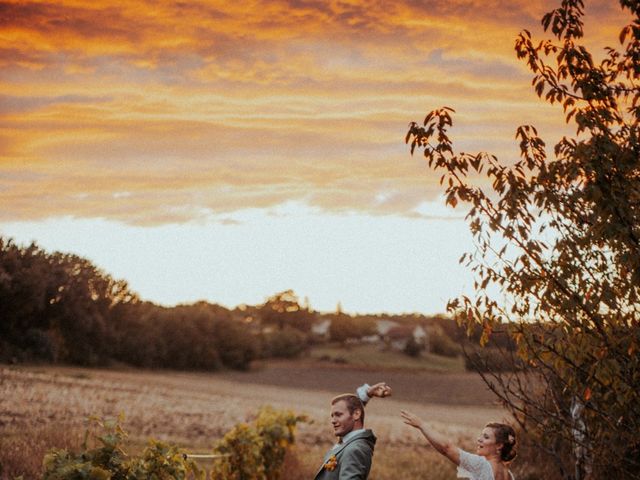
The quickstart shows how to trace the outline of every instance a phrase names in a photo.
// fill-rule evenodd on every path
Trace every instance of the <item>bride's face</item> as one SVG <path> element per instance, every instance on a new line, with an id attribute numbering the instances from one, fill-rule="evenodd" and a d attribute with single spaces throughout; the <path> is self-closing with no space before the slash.
<path id="1" fill-rule="evenodd" d="M 485 427 L 482 431 L 480 435 L 477 440 L 477 449 L 476 447 L 477 454 L 486 457 L 493 455 L 499 455 L 499 449 L 501 445 L 496 443 L 495 433 L 492 427 Z"/>

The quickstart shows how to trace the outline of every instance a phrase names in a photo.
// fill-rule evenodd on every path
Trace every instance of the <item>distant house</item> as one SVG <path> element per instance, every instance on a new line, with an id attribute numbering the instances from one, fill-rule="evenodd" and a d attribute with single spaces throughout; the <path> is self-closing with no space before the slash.
<path id="1" fill-rule="evenodd" d="M 322 319 L 314 323 L 311 328 L 311 331 L 314 336 L 324 339 L 328 339 L 330 335 L 329 331 L 331 323 L 331 319 Z"/>
<path id="2" fill-rule="evenodd" d="M 398 325 L 389 329 L 383 336 L 384 343 L 393 349 L 401 351 L 405 349 L 408 343 L 411 339 L 419 345 L 425 346 L 427 345 L 428 337 L 427 331 L 420 325 Z"/>
<path id="3" fill-rule="evenodd" d="M 376 326 L 378 334 L 383 338 L 387 333 L 390 329 L 397 327 L 400 325 L 399 323 L 391 320 L 381 319 L 383 320 L 377 320 L 376 322 Z"/>
<path id="4" fill-rule="evenodd" d="M 363 343 L 378 344 L 392 348 L 396 350 L 403 350 L 408 342 L 411 338 L 419 345 L 427 346 L 428 334 L 426 330 L 423 326 L 414 324 L 408 325 L 389 319 L 383 318 L 375 320 L 375 333 L 356 339 L 354 338 L 350 339 L 350 343 Z M 332 319 L 327 316 L 319 315 L 317 319 L 313 324 L 311 328 L 312 335 L 321 340 L 329 340 Z"/>
<path id="5" fill-rule="evenodd" d="M 400 325 L 399 323 L 391 320 L 383 319 L 375 320 L 375 328 L 376 332 L 374 334 L 366 336 L 361 339 L 362 342 L 371 344 L 382 343 L 384 342 L 384 338 L 387 332 L 391 329 Z"/>
<path id="6" fill-rule="evenodd" d="M 413 333 L 413 337 L 416 342 L 424 346 L 427 346 L 428 342 L 428 332 L 423 326 L 419 325 L 418 325 L 414 328 Z"/>

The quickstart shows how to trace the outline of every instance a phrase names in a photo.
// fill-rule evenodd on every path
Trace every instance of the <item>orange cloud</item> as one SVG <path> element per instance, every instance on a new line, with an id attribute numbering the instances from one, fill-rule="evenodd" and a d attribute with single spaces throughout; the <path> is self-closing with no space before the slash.
<path id="1" fill-rule="evenodd" d="M 562 115 L 554 114 L 531 93 L 528 74 L 512 53 L 514 37 L 521 28 L 535 29 L 548 2 L 515 1 L 506 10 L 500 2 L 437 1 L 418 6 L 415 2 L 281 0 L 277 1 L 123 2 L 65 0 L 0 2 L 0 67 L 3 73 L 0 79 L 0 221 L 32 219 L 58 215 L 111 218 L 134 224 L 177 222 L 244 208 L 269 207 L 295 199 L 328 210 L 413 215 L 420 202 L 437 197 L 440 187 L 418 158 L 410 158 L 403 139 L 409 120 L 420 120 L 428 110 L 446 104 L 458 110 L 453 136 L 461 150 L 489 150 L 507 158 L 516 155 L 513 133 L 520 123 L 536 123 L 543 133 L 556 134 L 562 127 Z M 598 16 L 618 23 L 620 14 L 598 3 Z M 602 39 L 616 31 L 607 24 L 594 37 Z"/>

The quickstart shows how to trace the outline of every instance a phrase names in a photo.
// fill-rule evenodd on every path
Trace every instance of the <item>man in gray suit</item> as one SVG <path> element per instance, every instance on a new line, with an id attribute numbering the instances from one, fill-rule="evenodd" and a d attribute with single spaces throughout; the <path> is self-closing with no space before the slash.
<path id="1" fill-rule="evenodd" d="M 372 431 L 364 428 L 364 419 L 365 415 L 364 406 L 372 396 L 385 397 L 391 395 L 391 388 L 383 382 L 370 386 L 366 384 L 357 390 L 358 395 L 348 394 L 339 395 L 331 401 L 331 421 L 338 443 L 331 449 L 326 454 L 322 465 L 315 476 L 315 480 L 366 480 L 371 469 L 372 459 L 376 438 Z"/>

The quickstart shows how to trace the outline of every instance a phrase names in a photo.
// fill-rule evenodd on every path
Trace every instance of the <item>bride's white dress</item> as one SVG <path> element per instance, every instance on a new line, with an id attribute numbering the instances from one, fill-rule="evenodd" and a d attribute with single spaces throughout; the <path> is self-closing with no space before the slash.
<path id="1" fill-rule="evenodd" d="M 470 453 L 460 449 L 460 464 L 458 467 L 457 477 L 462 478 L 468 478 L 472 480 L 495 480 L 494 477 L 491 465 L 484 457 Z M 511 479 L 515 480 L 513 474 L 509 472 Z"/>

